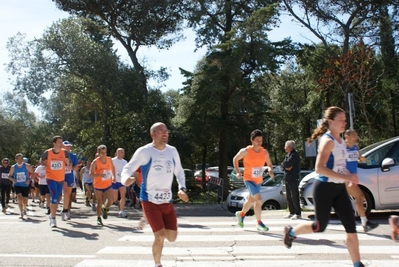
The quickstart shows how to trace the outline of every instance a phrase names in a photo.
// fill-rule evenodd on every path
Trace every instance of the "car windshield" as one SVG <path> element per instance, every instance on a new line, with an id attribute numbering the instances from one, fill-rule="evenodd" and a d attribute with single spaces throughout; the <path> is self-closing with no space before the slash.
<path id="1" fill-rule="evenodd" d="M 361 155 L 365 155 L 366 154 L 371 150 L 379 146 L 380 145 L 395 139 L 397 139 L 397 137 L 393 137 L 395 138 L 392 138 L 378 142 L 365 147 L 361 149 L 360 150 Z"/>
<path id="2" fill-rule="evenodd" d="M 283 174 L 281 173 L 276 173 L 274 174 L 274 178 L 271 178 L 266 172 L 266 176 L 265 174 L 264 177 L 263 181 L 262 186 L 277 186 L 281 184 L 283 178 Z"/>

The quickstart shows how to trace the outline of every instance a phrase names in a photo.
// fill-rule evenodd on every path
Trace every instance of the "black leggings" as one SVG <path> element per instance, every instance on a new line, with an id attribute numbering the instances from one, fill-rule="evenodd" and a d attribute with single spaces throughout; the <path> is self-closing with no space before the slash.
<path id="1" fill-rule="evenodd" d="M 353 208 L 351 203 L 344 183 L 339 184 L 327 182 L 323 182 L 316 180 L 314 187 L 314 192 L 313 192 L 315 208 L 315 221 L 312 226 L 314 232 L 323 232 L 327 226 L 328 222 L 330 218 L 331 208 L 333 207 L 335 212 L 338 216 L 340 218 L 341 222 L 345 229 L 346 233 L 356 233 L 356 226 Z"/>
<path id="2" fill-rule="evenodd" d="M 10 197 L 11 185 L 1 185 L 1 204 L 3 209 L 5 209 L 5 204 L 8 204 L 9 202 Z"/>

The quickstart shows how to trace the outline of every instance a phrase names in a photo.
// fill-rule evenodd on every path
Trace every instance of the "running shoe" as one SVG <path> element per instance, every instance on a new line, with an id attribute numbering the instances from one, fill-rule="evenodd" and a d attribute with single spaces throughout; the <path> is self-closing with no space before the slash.
<path id="1" fill-rule="evenodd" d="M 365 233 L 366 233 L 378 227 L 379 225 L 380 224 L 369 222 L 371 221 L 367 221 L 366 225 L 364 226 L 363 227 Z"/>
<path id="2" fill-rule="evenodd" d="M 103 208 L 102 211 L 102 215 L 103 219 L 107 219 L 108 217 L 108 209 Z"/>
<path id="3" fill-rule="evenodd" d="M 139 222 L 139 224 L 138 228 L 141 230 L 143 230 L 147 222 L 145 218 L 146 217 L 142 217 Z"/>
<path id="4" fill-rule="evenodd" d="M 103 226 L 103 225 L 101 217 L 98 217 L 97 222 L 98 227 L 99 226 Z"/>
<path id="5" fill-rule="evenodd" d="M 239 214 L 242 212 L 238 211 L 235 213 L 235 217 L 236 216 L 238 223 L 238 224 L 242 229 L 244 226 L 244 220 L 245 216 L 243 217 Z"/>
<path id="6" fill-rule="evenodd" d="M 6 213 L 6 209 L 2 209 L 2 212 L 5 213 Z"/>
<path id="7" fill-rule="evenodd" d="M 56 219 L 55 218 L 51 218 L 51 215 L 50 217 L 50 227 L 55 228 L 56 226 Z"/>
<path id="8" fill-rule="evenodd" d="M 92 203 L 92 207 L 91 205 L 92 209 L 92 211 L 96 211 L 96 207 L 94 203 Z"/>
<path id="9" fill-rule="evenodd" d="M 46 213 L 44 214 L 49 215 L 50 213 L 50 208 L 48 206 Z"/>
<path id="10" fill-rule="evenodd" d="M 292 236 L 288 233 L 293 229 L 291 226 L 285 226 L 284 229 L 284 240 L 283 238 L 284 243 L 287 248 L 291 248 L 292 246 L 292 242 L 297 238 Z"/>
<path id="11" fill-rule="evenodd" d="M 120 211 L 118 215 L 119 218 L 127 218 L 127 215 L 124 211 Z"/>
<path id="12" fill-rule="evenodd" d="M 295 215 L 293 214 L 289 214 L 283 217 L 285 219 L 290 219 Z"/>
<path id="13" fill-rule="evenodd" d="M 67 216 L 65 211 L 64 213 L 63 210 L 60 214 L 61 218 L 62 221 L 66 221 L 67 220 Z"/>
<path id="14" fill-rule="evenodd" d="M 90 204 L 88 200 L 86 200 L 85 203 L 86 206 L 90 207 Z"/>
<path id="15" fill-rule="evenodd" d="M 68 210 L 65 214 L 65 218 L 66 220 L 70 220 L 71 219 L 70 210 Z"/>
<path id="16" fill-rule="evenodd" d="M 269 230 L 269 229 L 266 225 L 265 226 L 263 222 L 259 222 L 261 223 L 257 224 L 257 230 L 263 232 L 265 232 Z"/>

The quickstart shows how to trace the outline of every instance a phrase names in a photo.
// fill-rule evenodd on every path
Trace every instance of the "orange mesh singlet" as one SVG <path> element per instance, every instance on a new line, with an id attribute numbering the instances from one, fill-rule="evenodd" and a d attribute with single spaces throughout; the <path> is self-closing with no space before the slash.
<path id="1" fill-rule="evenodd" d="M 112 184 L 112 179 L 113 175 L 112 170 L 112 165 L 111 163 L 112 161 L 110 157 L 106 157 L 106 162 L 104 165 L 101 161 L 100 158 L 97 158 L 93 161 L 96 162 L 96 168 L 94 172 L 96 174 L 103 174 L 104 172 L 105 176 L 103 177 L 99 177 L 97 176 L 93 178 L 93 187 L 97 189 L 105 189 L 111 186 Z"/>
<path id="2" fill-rule="evenodd" d="M 244 181 L 251 181 L 255 183 L 256 184 L 262 183 L 263 181 L 263 169 L 266 159 L 266 153 L 265 148 L 261 147 L 259 152 L 254 151 L 252 146 L 247 146 L 247 150 L 248 152 L 246 156 L 245 156 L 243 160 L 244 166 Z"/>
<path id="3" fill-rule="evenodd" d="M 46 173 L 45 175 L 46 179 L 53 180 L 57 182 L 60 182 L 64 181 L 65 177 L 65 151 L 63 148 L 58 154 L 54 153 L 52 149 L 48 149 L 48 154 L 46 168 Z"/>

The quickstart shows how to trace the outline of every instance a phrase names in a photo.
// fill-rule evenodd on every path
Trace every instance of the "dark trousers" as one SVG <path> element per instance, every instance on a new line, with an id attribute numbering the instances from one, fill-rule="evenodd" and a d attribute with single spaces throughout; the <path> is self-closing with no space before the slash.
<path id="1" fill-rule="evenodd" d="M 285 182 L 286 188 L 286 193 L 288 206 L 290 214 L 297 215 L 301 215 L 301 211 L 300 204 L 298 187 L 299 183 L 296 179 L 295 181 L 287 181 Z"/>
<path id="2" fill-rule="evenodd" d="M 5 209 L 5 204 L 8 204 L 9 202 L 10 197 L 11 185 L 1 185 L 1 204 L 3 209 Z"/>

